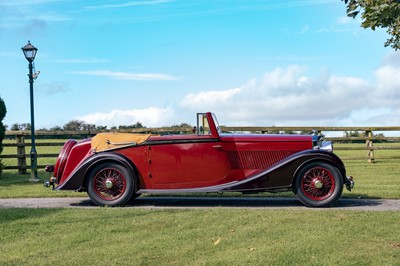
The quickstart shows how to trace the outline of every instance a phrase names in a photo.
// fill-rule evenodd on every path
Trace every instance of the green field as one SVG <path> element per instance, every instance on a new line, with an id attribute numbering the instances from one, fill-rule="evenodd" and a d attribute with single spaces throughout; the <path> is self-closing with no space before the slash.
<path id="1" fill-rule="evenodd" d="M 383 211 L 377 212 L 338 210 L 334 208 L 327 210 L 293 208 L 282 210 L 243 208 L 228 209 L 215 207 L 211 209 L 195 210 L 151 210 L 128 208 L 32 209 L 0 209 L 0 265 L 396 265 L 400 264 L 400 212 Z M 355 176 L 356 188 L 351 192 L 344 192 L 344 197 L 367 198 L 389 198 L 400 199 L 400 160 L 384 159 L 371 164 L 365 160 L 345 161 L 349 174 Z M 0 198 L 21 197 L 52 197 L 87 196 L 83 193 L 67 192 L 57 192 L 45 188 L 40 184 L 28 182 L 29 175 L 19 175 L 12 171 L 4 171 L 0 181 Z M 359 151 L 336 151 L 339 156 L 350 156 Z M 40 179 L 45 180 L 48 176 L 44 171 L 39 170 Z M 292 196 L 291 192 L 277 195 Z M 258 196 L 275 196 L 266 193 Z M 50 163 L 54 163 L 54 159 L 46 159 Z M 378 151 L 383 153 L 395 151 Z"/>
<path id="2" fill-rule="evenodd" d="M 0 253 L 0 265 L 7 265 L 400 265 L 400 241 L 399 230 L 400 212 L 360 212 L 331 210 L 327 211 L 311 210 L 280 210 L 229 209 L 217 208 L 206 210 L 146 210 L 119 208 L 95 208 L 85 209 L 0 209 L 0 228 L 1 232 Z"/>

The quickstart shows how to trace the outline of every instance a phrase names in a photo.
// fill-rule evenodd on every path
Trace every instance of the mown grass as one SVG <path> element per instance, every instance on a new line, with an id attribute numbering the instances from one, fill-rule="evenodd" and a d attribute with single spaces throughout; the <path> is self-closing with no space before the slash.
<path id="1" fill-rule="evenodd" d="M 50 188 L 46 188 L 43 186 L 43 182 L 49 179 L 49 174 L 40 169 L 38 172 L 39 181 L 37 183 L 29 181 L 30 177 L 29 173 L 25 175 L 20 175 L 14 171 L 5 170 L 0 178 L 0 198 L 20 198 L 55 197 L 82 197 L 87 196 L 87 194 L 70 191 L 55 191 Z"/>
<path id="2" fill-rule="evenodd" d="M 0 251 L 0 265 L 7 265 L 400 265 L 400 234 L 394 233 L 399 231 L 400 212 L 382 212 L 299 210 L 277 210 L 231 209 L 216 208 L 207 210 L 153 210 L 114 208 L 98 208 L 94 209 L 0 209 L 0 228 L 1 232 Z"/>
<path id="3" fill-rule="evenodd" d="M 379 198 L 387 198 L 400 199 L 400 159 L 376 159 L 374 163 L 368 163 L 366 159 L 361 160 L 343 160 L 348 174 L 354 176 L 356 184 L 355 188 L 352 192 L 344 191 L 343 197 Z M 335 150 L 335 153 L 340 157 L 366 156 L 367 152 L 366 150 Z M 400 156 L 400 150 L 375 150 L 375 156 Z M 365 144 L 336 144 L 335 147 L 365 147 Z M 375 144 L 381 146 L 400 146 L 400 143 L 394 143 L 392 144 Z"/>

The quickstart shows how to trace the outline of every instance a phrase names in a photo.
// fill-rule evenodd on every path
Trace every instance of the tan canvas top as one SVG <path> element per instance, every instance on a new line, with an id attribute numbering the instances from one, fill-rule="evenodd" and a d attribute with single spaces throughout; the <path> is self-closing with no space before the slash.
<path id="1" fill-rule="evenodd" d="M 96 135 L 91 139 L 91 148 L 96 152 L 98 152 L 110 149 L 117 148 L 130 145 L 136 145 L 142 143 L 147 140 L 150 136 L 150 134 L 142 134 L 122 133 L 100 133 Z"/>

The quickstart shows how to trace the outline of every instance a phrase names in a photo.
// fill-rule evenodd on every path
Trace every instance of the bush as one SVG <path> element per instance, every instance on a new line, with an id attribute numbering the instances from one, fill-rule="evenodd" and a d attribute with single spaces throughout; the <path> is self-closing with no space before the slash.
<path id="1" fill-rule="evenodd" d="M 7 111 L 6 108 L 5 104 L 2 98 L 0 96 L 0 155 L 3 150 L 3 144 L 2 144 L 5 134 L 5 128 L 2 122 L 5 116 Z M 0 158 L 0 177 L 2 172 L 3 166 L 3 165 Z"/>

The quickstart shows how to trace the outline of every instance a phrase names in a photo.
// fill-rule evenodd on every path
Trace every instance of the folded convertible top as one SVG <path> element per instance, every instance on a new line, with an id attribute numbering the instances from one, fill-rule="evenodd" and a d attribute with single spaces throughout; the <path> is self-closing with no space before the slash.
<path id="1" fill-rule="evenodd" d="M 132 145 L 137 145 L 146 141 L 152 134 L 143 134 L 121 133 L 100 133 L 92 138 L 91 143 L 91 148 L 96 152 L 100 152 L 106 150 Z"/>

